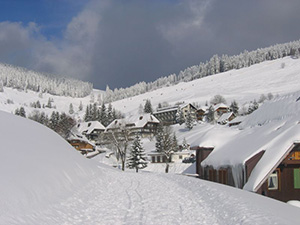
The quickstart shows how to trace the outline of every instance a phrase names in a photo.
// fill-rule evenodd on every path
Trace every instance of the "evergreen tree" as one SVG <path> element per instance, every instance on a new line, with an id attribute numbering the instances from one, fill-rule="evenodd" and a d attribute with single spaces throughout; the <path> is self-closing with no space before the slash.
<path id="1" fill-rule="evenodd" d="M 206 113 L 206 118 L 207 122 L 211 123 L 215 121 L 215 114 L 213 106 L 211 105 L 208 110 L 207 115 Z"/>
<path id="2" fill-rule="evenodd" d="M 103 102 L 100 110 L 100 116 L 99 121 L 105 126 L 109 125 L 108 124 L 107 115 L 106 108 L 104 103 Z"/>
<path id="3" fill-rule="evenodd" d="M 128 159 L 127 160 L 127 167 L 131 169 L 135 169 L 137 173 L 139 171 L 137 170 L 147 167 L 147 164 L 145 155 L 144 150 L 142 146 L 141 140 L 138 134 L 135 138 L 131 147 L 130 155 Z"/>
<path id="4" fill-rule="evenodd" d="M 91 121 L 90 108 L 88 104 L 86 107 L 86 109 L 84 117 L 84 121 L 86 122 Z"/>
<path id="5" fill-rule="evenodd" d="M 19 114 L 21 117 L 25 117 L 26 119 L 26 113 L 24 107 L 20 107 Z"/>
<path id="6" fill-rule="evenodd" d="M 20 116 L 20 110 L 21 109 L 17 108 L 14 113 L 16 115 Z"/>
<path id="7" fill-rule="evenodd" d="M 79 108 L 79 111 L 81 111 L 83 110 L 83 105 L 81 100 L 80 102 L 78 110 Z"/>
<path id="8" fill-rule="evenodd" d="M 190 111 L 188 111 L 185 119 L 185 125 L 190 131 L 193 127 L 193 121 L 194 123 L 193 118 Z"/>
<path id="9" fill-rule="evenodd" d="M 151 102 L 149 99 L 147 99 L 145 104 L 144 107 L 144 112 L 147 113 L 153 113 L 153 110 Z"/>
<path id="10" fill-rule="evenodd" d="M 48 101 L 46 107 L 51 108 L 52 108 L 52 102 L 50 98 L 48 98 Z"/>
<path id="11" fill-rule="evenodd" d="M 181 124 L 180 125 L 184 123 L 185 121 L 184 114 L 183 116 L 183 112 L 179 107 L 176 114 L 176 119 L 177 123 Z"/>
<path id="12" fill-rule="evenodd" d="M 73 105 L 74 104 L 70 103 L 69 108 L 69 113 L 72 114 L 74 113 L 74 110 Z"/>
<path id="13" fill-rule="evenodd" d="M 248 109 L 248 113 L 250 114 L 256 110 L 258 109 L 259 105 L 256 101 L 255 99 L 252 103 L 251 101 Z"/>
<path id="14" fill-rule="evenodd" d="M 230 107 L 230 111 L 234 113 L 236 115 L 238 115 L 239 108 L 237 103 L 235 100 L 231 103 Z"/>
<path id="15" fill-rule="evenodd" d="M 178 142 L 175 131 L 173 134 L 172 143 L 172 148 L 174 152 L 177 152 L 178 150 Z"/>
<path id="16" fill-rule="evenodd" d="M 110 103 L 109 103 L 107 111 L 107 125 L 111 123 L 114 119 L 113 112 L 112 104 Z"/>
<path id="17" fill-rule="evenodd" d="M 36 108 L 41 108 L 41 104 L 39 100 L 36 102 Z"/>
<path id="18" fill-rule="evenodd" d="M 0 82 L 0 92 L 4 92 L 3 83 L 1 79 Z"/>

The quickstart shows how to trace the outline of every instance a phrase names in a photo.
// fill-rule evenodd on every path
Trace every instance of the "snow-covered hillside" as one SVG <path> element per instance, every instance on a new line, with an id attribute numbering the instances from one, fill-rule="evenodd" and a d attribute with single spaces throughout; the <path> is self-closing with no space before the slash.
<path id="1" fill-rule="evenodd" d="M 174 86 L 166 87 L 137 96 L 113 102 L 113 107 L 129 116 L 138 114 L 139 104 L 144 105 L 147 99 L 150 99 L 153 107 L 157 107 L 159 103 L 167 102 L 171 105 L 175 103 L 184 101 L 192 103 L 195 102 L 203 106 L 208 101 L 215 95 L 219 94 L 223 95 L 229 104 L 232 100 L 236 100 L 241 108 L 244 103 L 258 99 L 261 94 L 265 94 L 272 93 L 274 96 L 278 94 L 281 95 L 299 90 L 300 77 L 298 73 L 300 69 L 300 59 L 294 59 L 290 57 L 285 58 L 272 61 L 268 61 L 245 68 L 237 70 L 233 70 L 223 73 L 184 83 L 180 83 Z M 23 106 L 28 114 L 37 109 L 30 107 L 30 103 L 38 101 L 46 105 L 50 97 L 54 100 L 55 109 L 40 109 L 50 115 L 53 110 L 61 112 L 68 112 L 70 103 L 72 103 L 75 111 L 74 117 L 78 118 L 82 118 L 85 112 L 85 107 L 92 102 L 92 98 L 96 103 L 104 92 L 99 90 L 93 90 L 92 95 L 82 98 L 77 98 L 58 96 L 47 94 L 40 95 L 39 93 L 28 90 L 27 92 L 20 90 L 4 87 L 4 92 L 0 92 L 0 109 L 9 112 L 14 112 L 16 108 Z M 81 101 L 83 105 L 83 111 L 77 111 Z"/>
<path id="2" fill-rule="evenodd" d="M 157 107 L 159 103 L 167 102 L 171 105 L 182 101 L 191 103 L 196 102 L 203 106 L 208 101 L 216 94 L 221 94 L 227 101 L 229 105 L 232 100 L 236 100 L 241 108 L 244 103 L 255 100 L 258 100 L 261 94 L 266 94 L 271 93 L 275 96 L 297 91 L 299 90 L 300 77 L 299 73 L 300 67 L 300 59 L 294 59 L 290 57 L 285 57 L 285 58 L 272 61 L 268 61 L 245 68 L 237 70 L 233 70 L 204 78 L 185 83 L 180 83 L 174 86 L 166 87 L 147 93 L 133 97 L 114 102 L 113 105 L 116 109 L 120 110 L 127 114 L 134 115 L 138 112 L 138 108 L 140 104 L 144 105 L 146 100 L 150 99 L 153 107 Z"/>
<path id="3" fill-rule="evenodd" d="M 1 149 L 0 168 L 1 183 L 0 188 L 0 224 L 122 224 L 260 224 L 298 224 L 299 208 L 251 193 L 185 176 L 173 175 L 167 175 L 145 172 L 138 174 L 130 172 L 124 172 L 99 164 L 97 160 L 89 160 L 84 158 L 60 137 L 49 129 L 32 121 L 0 111 L 0 134 L 3 141 Z"/>

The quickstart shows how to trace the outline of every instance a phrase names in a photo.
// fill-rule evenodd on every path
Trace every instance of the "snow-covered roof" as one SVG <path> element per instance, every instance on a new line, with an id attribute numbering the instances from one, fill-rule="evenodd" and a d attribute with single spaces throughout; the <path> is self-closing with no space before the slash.
<path id="1" fill-rule="evenodd" d="M 87 143 L 93 146 L 94 148 L 95 146 L 95 144 L 90 141 L 83 135 L 77 132 L 76 131 L 75 129 L 74 131 L 72 131 L 68 138 L 69 141 L 74 140 L 79 140 L 79 141 Z"/>
<path id="2" fill-rule="evenodd" d="M 118 128 L 122 126 L 131 125 L 130 127 L 133 128 L 141 128 L 145 126 L 148 122 L 155 123 L 160 123 L 158 119 L 153 115 L 149 114 L 144 114 L 142 115 L 132 116 L 127 119 L 116 119 L 110 123 L 107 127 L 107 129 L 109 129 Z"/>
<path id="3" fill-rule="evenodd" d="M 148 122 L 155 123 L 160 123 L 158 119 L 153 115 L 149 114 L 142 114 L 144 115 L 133 116 L 129 118 L 128 117 L 128 122 L 134 124 L 135 126 L 135 128 L 141 128 L 145 126 Z"/>
<path id="4" fill-rule="evenodd" d="M 156 114 L 172 111 L 177 111 L 178 110 L 178 106 L 168 106 L 170 107 L 166 107 L 158 109 L 157 110 L 157 111 L 152 114 Z"/>
<path id="5" fill-rule="evenodd" d="M 116 119 L 112 121 L 106 128 L 106 130 L 111 129 L 119 128 L 123 126 L 126 126 L 127 122 L 125 119 Z"/>
<path id="6" fill-rule="evenodd" d="M 226 143 L 214 145 L 214 149 L 210 155 L 200 164 L 204 166 L 210 165 L 217 169 L 224 166 L 229 166 L 233 168 L 233 173 L 236 184 L 239 183 L 238 177 L 240 176 L 240 172 L 237 168 L 243 166 L 246 161 L 256 154 L 263 150 L 266 151 L 253 170 L 247 182 L 243 188 L 251 191 L 255 191 L 260 187 L 258 186 L 277 165 L 294 143 L 300 141 L 300 101 L 295 100 L 300 96 L 300 92 L 299 92 L 278 98 L 271 102 L 267 102 L 246 118 L 239 127 L 241 130 L 233 136 L 229 137 L 229 139 Z"/>
<path id="7" fill-rule="evenodd" d="M 90 134 L 93 130 L 105 130 L 105 127 L 98 121 L 91 121 L 87 122 L 83 122 L 76 125 L 76 129 L 81 133 L 86 132 L 86 134 Z"/>
<path id="8" fill-rule="evenodd" d="M 220 103 L 218 104 L 213 106 L 214 108 L 214 110 L 216 110 L 220 108 L 229 108 L 226 104 L 222 103 Z"/>

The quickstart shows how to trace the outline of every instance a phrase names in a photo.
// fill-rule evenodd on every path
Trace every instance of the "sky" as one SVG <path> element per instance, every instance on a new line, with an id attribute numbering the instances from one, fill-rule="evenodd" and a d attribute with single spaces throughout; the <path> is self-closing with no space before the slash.
<path id="1" fill-rule="evenodd" d="M 298 28 L 300 1 L 296 0 L 260 0 L 246 1 L 230 0 L 226 1 L 220 0 L 37 0 L 0 0 L 0 62 L 7 63 L 43 72 L 52 73 L 92 82 L 95 88 L 104 89 L 108 85 L 111 89 L 130 86 L 142 81 L 150 82 L 160 77 L 179 72 L 187 67 L 204 62 L 215 54 L 235 55 L 246 49 L 251 50 L 300 39 L 300 32 Z"/>

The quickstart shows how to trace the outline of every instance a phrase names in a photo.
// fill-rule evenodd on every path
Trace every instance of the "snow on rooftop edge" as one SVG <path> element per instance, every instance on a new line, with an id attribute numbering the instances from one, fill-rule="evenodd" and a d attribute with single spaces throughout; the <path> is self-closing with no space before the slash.
<path id="1" fill-rule="evenodd" d="M 300 127 L 299 123 L 300 119 L 300 101 L 296 101 L 299 97 L 299 92 L 295 92 L 295 93 L 276 98 L 272 101 L 268 102 L 263 105 L 256 111 L 247 117 L 240 126 L 241 130 L 236 133 L 236 135 L 228 135 L 228 142 L 214 145 L 214 151 L 200 164 L 203 166 L 212 166 L 217 169 L 223 166 L 229 166 L 233 168 L 233 173 L 236 185 L 239 186 L 240 180 L 242 176 L 237 168 L 243 166 L 244 162 L 259 152 L 265 150 L 264 154 L 252 172 L 250 177 L 244 188 L 245 190 L 255 191 L 262 180 L 270 173 L 272 169 L 289 148 L 290 148 L 295 141 L 299 141 Z M 215 138 L 212 133 L 211 137 Z"/>

